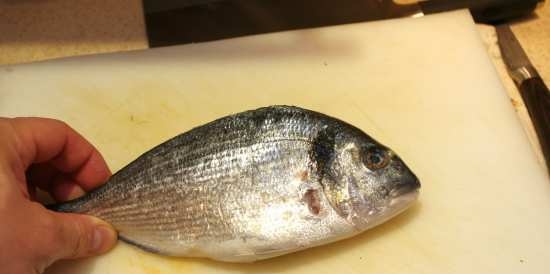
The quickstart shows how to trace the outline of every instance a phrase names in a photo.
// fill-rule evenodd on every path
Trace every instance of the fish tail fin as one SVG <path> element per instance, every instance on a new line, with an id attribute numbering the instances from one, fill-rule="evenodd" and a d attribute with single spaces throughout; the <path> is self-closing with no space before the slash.
<path id="1" fill-rule="evenodd" d="M 77 213 L 82 213 L 87 211 L 94 202 L 97 196 L 99 191 L 105 190 L 105 184 L 90 192 L 85 195 L 71 200 L 55 203 L 44 205 L 46 209 L 58 212 Z"/>
<path id="2" fill-rule="evenodd" d="M 59 211 L 60 203 L 52 203 L 54 204 L 50 204 L 44 205 L 46 209 L 54 211 Z"/>
<path id="3" fill-rule="evenodd" d="M 124 236 L 119 234 L 118 236 L 119 240 L 123 241 L 124 242 L 137 247 L 148 252 L 155 253 L 155 254 L 170 255 L 166 253 L 164 253 L 158 249 L 154 248 L 153 246 L 144 244 L 134 240 L 128 238 Z"/>
<path id="4" fill-rule="evenodd" d="M 75 212 L 74 208 L 70 205 L 73 203 L 69 202 L 64 202 L 60 203 L 56 203 L 45 205 L 46 209 L 58 212 Z"/>
<path id="5" fill-rule="evenodd" d="M 72 200 L 71 200 L 64 202 L 56 203 L 44 205 L 46 209 L 58 212 L 77 213 L 82 213 L 85 201 L 85 200 L 81 198 L 83 197 Z"/>

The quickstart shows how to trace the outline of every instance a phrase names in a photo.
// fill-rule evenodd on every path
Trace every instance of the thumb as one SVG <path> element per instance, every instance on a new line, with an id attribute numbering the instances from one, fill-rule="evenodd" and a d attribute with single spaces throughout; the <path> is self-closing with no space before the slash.
<path id="1" fill-rule="evenodd" d="M 117 234 L 111 225 L 97 218 L 91 216 L 67 213 L 50 212 L 53 216 L 55 229 L 52 231 L 54 240 L 53 247 L 51 255 L 57 259 L 68 259 L 85 257 L 97 255 L 104 253 L 111 249 L 117 241 Z"/>

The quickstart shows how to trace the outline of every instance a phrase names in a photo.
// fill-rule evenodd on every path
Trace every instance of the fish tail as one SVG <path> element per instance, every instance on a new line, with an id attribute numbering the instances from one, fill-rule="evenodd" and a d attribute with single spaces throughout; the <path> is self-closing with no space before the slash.
<path id="1" fill-rule="evenodd" d="M 73 207 L 71 202 L 64 202 L 60 203 L 57 203 L 45 205 L 46 209 L 58 212 L 74 212 Z"/>
<path id="2" fill-rule="evenodd" d="M 45 205 L 46 209 L 58 212 L 75 213 L 82 213 L 82 212 L 84 208 L 83 207 L 87 199 L 86 199 L 82 197 L 64 202 L 56 203 Z"/>
<path id="3" fill-rule="evenodd" d="M 46 209 L 54 211 L 59 211 L 60 204 L 59 203 L 56 203 L 52 204 L 44 205 Z"/>
<path id="4" fill-rule="evenodd" d="M 99 193 L 106 191 L 108 183 L 105 184 L 95 189 L 83 196 L 70 200 L 62 202 L 45 205 L 46 209 L 58 212 L 77 213 L 81 213 L 86 212 L 89 208 L 91 204 L 93 204 Z"/>
<path id="5" fill-rule="evenodd" d="M 118 239 L 124 242 L 137 247 L 148 252 L 159 254 L 167 255 L 169 254 L 164 253 L 157 249 L 149 245 L 146 245 L 134 240 L 132 240 L 123 236 L 119 234 L 118 237 Z"/>

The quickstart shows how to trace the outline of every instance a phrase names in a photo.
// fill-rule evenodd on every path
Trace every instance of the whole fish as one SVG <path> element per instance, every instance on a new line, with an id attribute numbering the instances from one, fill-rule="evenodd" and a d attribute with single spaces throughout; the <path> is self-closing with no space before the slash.
<path id="1" fill-rule="evenodd" d="M 417 197 L 420 184 L 416 177 L 395 153 L 352 125 L 320 113 L 296 107 L 284 106 L 272 106 L 244 112 L 222 118 L 191 130 L 171 139 L 147 152 L 112 176 L 106 184 L 80 198 L 53 206 L 53 210 L 87 214 L 96 216 L 110 223 L 118 230 L 120 239 L 151 252 L 174 256 L 203 257 L 232 262 L 249 262 L 272 257 L 332 242 L 355 235 L 387 220 L 409 207 Z"/>

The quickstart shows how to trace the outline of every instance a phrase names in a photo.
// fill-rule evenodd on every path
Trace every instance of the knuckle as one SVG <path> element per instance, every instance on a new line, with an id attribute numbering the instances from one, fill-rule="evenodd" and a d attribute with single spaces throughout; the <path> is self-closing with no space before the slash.
<path id="1" fill-rule="evenodd" d="M 62 229 L 54 217 L 49 214 L 45 214 L 44 216 L 40 218 L 39 227 L 38 233 L 43 236 L 41 236 L 43 240 L 47 242 L 47 244 L 54 245 L 62 241 L 63 240 L 61 236 L 62 234 Z"/>
<path id="2" fill-rule="evenodd" d="M 84 252 L 85 246 L 85 241 L 84 239 L 86 234 L 84 233 L 83 232 L 83 227 L 80 222 L 75 222 L 74 229 L 75 227 L 76 233 L 76 239 L 73 239 L 69 251 L 70 251 L 68 255 L 71 257 L 76 257 L 80 256 Z"/>
<path id="3" fill-rule="evenodd" d="M 50 257 L 55 258 L 60 257 L 66 240 L 63 231 L 64 231 L 58 220 L 50 214 L 37 214 L 31 231 L 29 231 L 28 239 L 30 243 L 30 250 L 33 250 L 32 246 L 36 246 L 41 248 L 35 248 L 36 254 L 40 261 L 48 260 Z"/>
<path id="4" fill-rule="evenodd" d="M 45 222 L 45 228 L 49 231 L 48 235 L 50 236 L 46 243 L 53 247 L 56 247 L 61 254 L 59 255 L 66 258 L 76 258 L 86 255 L 89 238 L 85 223 L 80 218 L 74 217 L 68 218 L 48 218 L 51 219 Z"/>

